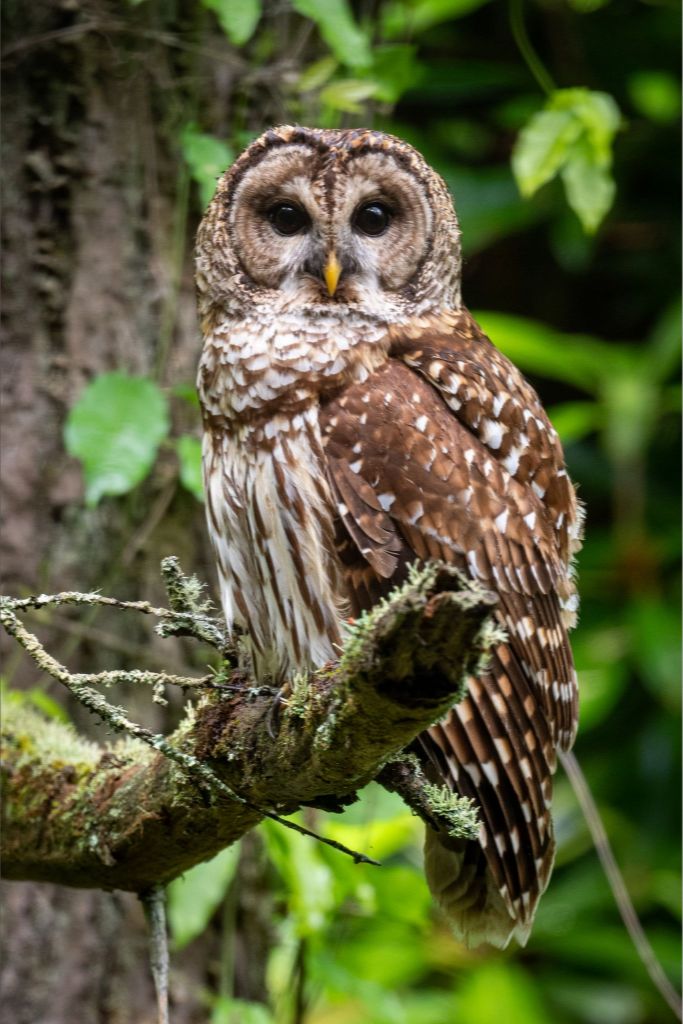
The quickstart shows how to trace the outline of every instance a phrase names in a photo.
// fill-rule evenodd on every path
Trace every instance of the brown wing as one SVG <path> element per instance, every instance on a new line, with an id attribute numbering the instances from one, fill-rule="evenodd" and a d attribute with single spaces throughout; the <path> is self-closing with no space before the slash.
<path id="1" fill-rule="evenodd" d="M 580 545 L 582 517 L 573 486 L 567 474 L 560 439 L 547 417 L 536 392 L 515 367 L 486 337 L 465 308 L 444 314 L 426 325 L 415 338 L 400 331 L 394 339 L 392 353 L 432 383 L 458 418 L 493 454 L 514 479 L 529 486 L 542 500 L 555 533 L 559 556 L 566 566 Z"/>
<path id="2" fill-rule="evenodd" d="M 539 493 L 506 470 L 469 424 L 454 416 L 434 386 L 400 360 L 392 360 L 365 383 L 352 386 L 322 409 L 322 424 L 331 481 L 339 503 L 340 552 L 358 608 L 366 606 L 397 582 L 414 558 L 442 558 L 458 566 L 500 594 L 500 614 L 510 640 L 496 651 L 487 674 L 470 682 L 470 695 L 422 740 L 441 765 L 443 775 L 464 795 L 473 796 L 481 806 L 483 859 L 457 848 L 453 855 L 467 862 L 438 895 L 472 940 L 506 941 L 514 927 L 523 938 L 552 865 L 553 845 L 549 812 L 550 778 L 555 762 L 554 735 L 569 739 L 568 713 L 553 694 L 573 691 L 573 671 L 556 591 L 567 577 L 556 530 Z M 412 346 L 413 363 L 424 355 L 424 344 Z"/>

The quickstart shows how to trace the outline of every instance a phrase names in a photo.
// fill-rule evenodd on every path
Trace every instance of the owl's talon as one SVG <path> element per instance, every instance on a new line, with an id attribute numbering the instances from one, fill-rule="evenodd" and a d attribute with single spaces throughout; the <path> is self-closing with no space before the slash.
<path id="1" fill-rule="evenodd" d="M 287 707 L 289 702 L 284 698 L 290 689 L 286 683 L 277 691 L 266 716 L 266 729 L 271 739 L 276 740 L 279 732 L 282 706 Z"/>

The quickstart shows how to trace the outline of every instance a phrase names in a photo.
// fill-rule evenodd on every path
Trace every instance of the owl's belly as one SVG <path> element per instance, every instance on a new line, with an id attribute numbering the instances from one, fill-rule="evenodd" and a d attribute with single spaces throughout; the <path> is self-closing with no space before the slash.
<path id="1" fill-rule="evenodd" d="M 250 635 L 256 678 L 281 680 L 291 673 L 323 665 L 337 656 L 345 605 L 344 583 L 334 547 L 332 517 L 333 505 L 327 482 L 317 417 L 317 406 L 294 418 L 275 417 L 260 434 L 248 433 L 242 438 L 205 434 L 203 457 L 209 531 L 217 556 L 222 605 L 229 630 L 236 624 Z"/>

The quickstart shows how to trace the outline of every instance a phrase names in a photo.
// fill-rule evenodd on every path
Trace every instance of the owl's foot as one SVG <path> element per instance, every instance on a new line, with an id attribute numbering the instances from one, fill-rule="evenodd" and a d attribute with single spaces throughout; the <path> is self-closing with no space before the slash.
<path id="1" fill-rule="evenodd" d="M 288 706 L 288 699 L 291 695 L 291 687 L 288 682 L 282 685 L 275 695 L 269 710 L 266 716 L 266 728 L 271 739 L 275 740 L 279 732 L 282 708 Z"/>

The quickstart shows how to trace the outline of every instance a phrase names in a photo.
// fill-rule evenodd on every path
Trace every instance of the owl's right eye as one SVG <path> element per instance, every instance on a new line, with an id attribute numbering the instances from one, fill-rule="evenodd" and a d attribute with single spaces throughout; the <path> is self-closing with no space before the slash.
<path id="1" fill-rule="evenodd" d="M 286 236 L 290 236 L 299 233 L 308 227 L 310 220 L 307 213 L 299 206 L 289 202 L 280 202 L 270 208 L 266 213 L 269 221 L 277 233 Z"/>

